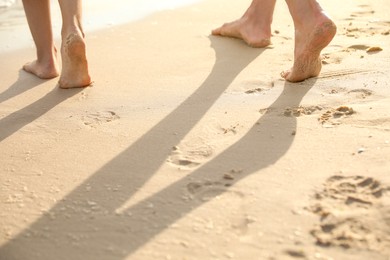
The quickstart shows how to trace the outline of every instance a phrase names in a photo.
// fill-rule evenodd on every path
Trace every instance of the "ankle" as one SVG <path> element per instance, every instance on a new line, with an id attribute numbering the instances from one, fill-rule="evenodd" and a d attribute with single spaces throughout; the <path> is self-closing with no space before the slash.
<path id="1" fill-rule="evenodd" d="M 62 40 L 66 40 L 69 35 L 77 35 L 84 39 L 85 35 L 83 31 L 82 27 L 76 24 L 72 24 L 74 25 L 63 26 L 62 30 L 61 31 Z"/>
<path id="2" fill-rule="evenodd" d="M 53 47 L 48 50 L 50 51 L 38 51 L 37 54 L 37 59 L 38 63 L 47 65 L 48 66 L 55 66 L 57 62 L 57 50 L 55 46 L 53 46 Z"/>

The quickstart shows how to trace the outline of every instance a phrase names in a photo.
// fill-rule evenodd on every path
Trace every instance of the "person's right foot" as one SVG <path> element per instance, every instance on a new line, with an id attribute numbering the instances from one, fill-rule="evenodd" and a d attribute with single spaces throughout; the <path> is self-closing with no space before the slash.
<path id="1" fill-rule="evenodd" d="M 315 22 L 311 24 L 305 24 L 305 28 L 296 28 L 295 39 L 294 64 L 290 70 L 282 72 L 280 76 L 291 82 L 299 82 L 311 77 L 315 77 L 319 75 L 322 65 L 320 56 L 322 51 L 331 41 L 335 35 L 337 30 L 336 26 L 332 20 L 322 13 L 320 16 L 318 16 Z"/>
<path id="2" fill-rule="evenodd" d="M 59 82 L 59 86 L 62 88 L 75 88 L 86 87 L 91 84 L 91 79 L 88 70 L 88 64 L 86 56 L 86 48 L 84 38 L 80 34 L 76 33 L 72 33 L 67 36 L 62 42 L 61 50 L 62 60 L 62 67 L 61 76 Z"/>

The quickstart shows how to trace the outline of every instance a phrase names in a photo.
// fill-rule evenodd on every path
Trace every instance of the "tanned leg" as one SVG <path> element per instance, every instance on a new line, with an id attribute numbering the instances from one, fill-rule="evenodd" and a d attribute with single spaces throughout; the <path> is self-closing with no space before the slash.
<path id="1" fill-rule="evenodd" d="M 37 51 L 37 59 L 23 66 L 24 70 L 35 75 L 40 78 L 47 79 L 53 78 L 59 76 L 59 71 L 57 61 L 57 51 L 54 45 L 51 23 L 50 10 L 50 0 L 23 0 L 24 8 L 29 26 Z"/>
<path id="2" fill-rule="evenodd" d="M 81 22 L 82 7 L 81 0 L 59 0 L 63 22 L 61 35 L 62 35 L 61 53 L 62 61 L 62 67 L 61 76 L 59 82 L 59 86 L 62 88 L 70 88 L 85 87 L 91 85 L 91 80 L 88 69 L 88 64 L 86 56 L 86 46 L 84 38 L 84 34 Z"/>
<path id="3" fill-rule="evenodd" d="M 297 82 L 302 81 L 308 78 L 318 76 L 321 70 L 321 52 L 332 40 L 336 33 L 336 26 L 332 20 L 326 15 L 316 0 L 286 0 L 288 6 L 291 14 L 294 21 L 295 33 L 294 64 L 290 70 L 282 72 L 280 76 L 291 82 Z"/>
<path id="4" fill-rule="evenodd" d="M 268 46 L 271 42 L 271 26 L 275 4 L 277 0 L 253 0 L 253 1 L 248 9 L 241 18 L 233 22 L 227 23 L 216 29 L 212 31 L 212 34 L 215 35 L 231 37 L 238 38 L 244 40 L 249 46 L 262 48 Z"/>

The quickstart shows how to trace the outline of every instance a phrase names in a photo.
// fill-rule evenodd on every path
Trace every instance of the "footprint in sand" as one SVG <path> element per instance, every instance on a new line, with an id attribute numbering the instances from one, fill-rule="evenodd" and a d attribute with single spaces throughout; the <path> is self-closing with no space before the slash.
<path id="1" fill-rule="evenodd" d="M 243 198 L 245 195 L 241 192 L 229 189 L 228 187 L 232 186 L 232 182 L 234 181 L 234 174 L 241 174 L 238 172 L 234 173 L 229 173 L 229 177 L 223 175 L 219 181 L 197 181 L 191 182 L 187 184 L 187 190 L 189 195 L 191 199 L 195 199 L 203 201 L 208 201 L 222 194 L 229 194 L 235 197 Z"/>
<path id="2" fill-rule="evenodd" d="M 330 94 L 336 94 L 343 93 L 347 92 L 347 88 L 343 87 L 336 86 L 338 87 L 332 87 L 327 90 L 327 93 Z"/>
<path id="3" fill-rule="evenodd" d="M 349 91 L 346 93 L 355 95 L 356 98 L 363 99 L 367 98 L 367 97 L 372 95 L 373 93 L 373 91 L 368 89 L 354 89 Z"/>
<path id="4" fill-rule="evenodd" d="M 86 115 L 82 116 L 82 120 L 85 126 L 96 127 L 100 125 L 114 121 L 120 118 L 115 112 L 111 111 L 104 111 L 100 112 L 96 112 L 92 113 L 87 112 Z"/>
<path id="5" fill-rule="evenodd" d="M 295 108 L 287 107 L 284 110 L 272 108 L 264 108 L 259 110 L 260 114 L 272 113 L 276 113 L 276 114 L 288 117 L 298 117 L 310 115 L 314 114 L 318 111 L 320 111 L 324 109 L 323 107 L 319 106 L 301 106 L 297 107 L 293 107 Z"/>
<path id="6" fill-rule="evenodd" d="M 363 176 L 333 176 L 325 182 L 323 190 L 316 193 L 313 203 L 309 210 L 320 217 L 319 224 L 314 227 L 311 232 L 319 246 L 339 246 L 345 248 L 350 248 L 376 251 L 385 255 L 390 254 L 390 187 L 384 185 L 374 178 Z"/>
<path id="7" fill-rule="evenodd" d="M 187 169 L 191 169 L 196 167 L 200 165 L 208 158 L 213 155 L 213 149 L 208 146 L 204 145 L 202 146 L 196 147 L 195 149 L 191 149 L 185 150 L 184 151 L 178 146 L 173 147 L 172 150 L 171 154 L 167 160 L 167 162 L 173 166 L 178 167 L 183 170 Z"/>
<path id="8" fill-rule="evenodd" d="M 342 119 L 350 116 L 356 112 L 352 108 L 347 106 L 341 106 L 335 109 L 331 108 L 332 109 L 327 109 L 323 107 L 319 106 L 298 106 L 300 107 L 291 108 L 289 107 L 284 110 L 283 115 L 287 117 L 296 117 L 307 116 L 316 114 L 320 111 L 326 111 L 319 115 L 318 121 L 322 124 L 339 125 Z M 270 111 L 266 110 L 267 109 L 259 111 L 265 113 Z"/>
<path id="9" fill-rule="evenodd" d="M 226 203 L 221 204 L 218 208 L 218 211 L 221 212 L 220 217 L 213 220 L 204 220 L 196 221 L 205 223 L 207 225 L 196 225 L 196 230 L 201 231 L 207 227 L 206 231 L 211 229 L 218 230 L 222 227 L 229 232 L 233 232 L 239 237 L 245 237 L 252 230 L 252 225 L 258 221 L 256 217 L 249 214 L 247 209 L 252 206 L 252 202 L 248 199 L 248 195 L 242 191 L 232 188 L 228 188 L 232 184 L 230 179 L 226 179 L 224 175 L 220 180 L 214 181 L 207 180 L 193 181 L 187 184 L 185 193 L 183 200 L 198 203 L 208 202 L 212 200 L 217 199 L 221 196 Z M 236 174 L 241 174 L 241 171 L 233 171 L 229 173 L 236 177 Z"/>
<path id="10" fill-rule="evenodd" d="M 321 115 L 318 119 L 319 122 L 324 125 L 324 124 L 335 125 L 340 125 L 341 123 L 341 119 L 348 117 L 355 113 L 355 112 L 352 107 L 345 106 L 341 106 L 335 109 L 329 109 Z"/>
<path id="11" fill-rule="evenodd" d="M 369 89 L 363 88 L 348 90 L 347 88 L 343 87 L 333 87 L 328 90 L 328 94 L 345 94 L 351 96 L 352 96 L 357 99 L 365 99 L 370 96 L 374 94 L 374 91 L 373 91 Z"/>
<path id="12" fill-rule="evenodd" d="M 276 84 L 272 81 L 273 82 L 268 82 L 250 81 L 246 81 L 248 82 L 243 82 L 242 85 L 246 90 L 245 90 L 245 94 L 255 94 L 264 93 L 268 91 L 274 87 L 275 85 Z"/>
<path id="13" fill-rule="evenodd" d="M 300 107 L 292 108 L 286 108 L 284 111 L 283 115 L 289 117 L 298 117 L 308 115 L 310 115 L 316 112 L 316 111 L 320 111 L 324 109 L 323 108 L 319 106 L 308 106 L 306 107 L 302 106 L 298 106 Z"/>
<path id="14" fill-rule="evenodd" d="M 227 189 L 223 184 L 222 182 L 214 181 L 216 182 L 208 181 L 202 181 L 204 182 L 198 181 L 200 182 L 191 182 L 187 184 L 187 189 L 188 193 L 194 197 L 192 198 L 197 198 L 206 201 L 226 191 Z"/>

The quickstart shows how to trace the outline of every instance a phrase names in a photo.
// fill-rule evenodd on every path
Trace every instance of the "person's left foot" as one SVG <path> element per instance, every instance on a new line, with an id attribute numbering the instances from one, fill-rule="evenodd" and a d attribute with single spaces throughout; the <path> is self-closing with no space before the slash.
<path id="1" fill-rule="evenodd" d="M 89 86 L 91 83 L 91 79 L 88 70 L 88 64 L 86 56 L 86 49 L 85 42 L 83 38 L 80 34 L 74 33 L 68 35 L 62 42 L 61 50 L 62 60 L 62 69 L 61 76 L 59 82 L 59 87 L 64 88 L 76 88 Z"/>
<path id="2" fill-rule="evenodd" d="M 270 24 L 264 25 L 253 21 L 248 17 L 244 15 L 243 17 L 235 21 L 228 23 L 223 24 L 222 26 L 212 31 L 213 35 L 230 37 L 237 38 L 241 39 L 249 45 L 249 46 L 257 48 L 262 48 L 267 46 L 271 44 L 271 33 Z"/>
<path id="3" fill-rule="evenodd" d="M 55 47 L 53 47 L 53 49 L 45 55 L 45 56 L 31 62 L 27 63 L 23 66 L 23 70 L 32 74 L 42 79 L 51 79 L 57 77 L 59 74 L 59 72 L 57 60 L 57 51 Z"/>

